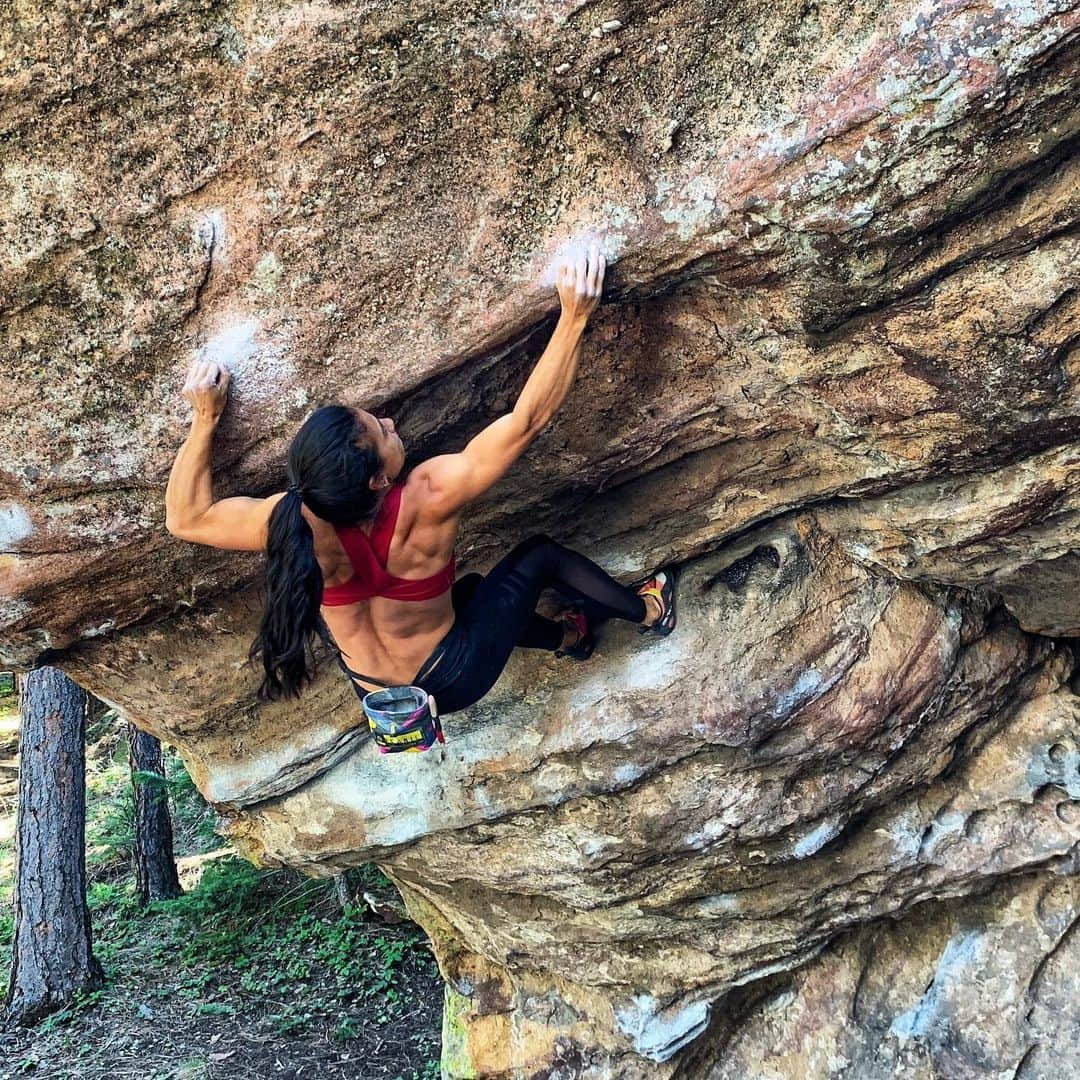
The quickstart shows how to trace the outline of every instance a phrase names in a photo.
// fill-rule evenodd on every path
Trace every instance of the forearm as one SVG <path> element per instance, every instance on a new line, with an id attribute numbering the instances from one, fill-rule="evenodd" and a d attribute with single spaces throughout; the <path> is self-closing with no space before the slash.
<path id="1" fill-rule="evenodd" d="M 212 466 L 212 443 L 217 421 L 195 416 L 188 436 L 178 452 L 172 468 L 166 490 L 166 527 L 171 531 L 182 529 L 207 511 L 213 503 Z"/>
<path id="2" fill-rule="evenodd" d="M 581 352 L 581 341 L 586 322 L 586 318 L 574 318 L 563 313 L 560 317 L 550 341 L 529 377 L 512 411 L 530 431 L 544 427 L 563 403 L 574 381 Z"/>

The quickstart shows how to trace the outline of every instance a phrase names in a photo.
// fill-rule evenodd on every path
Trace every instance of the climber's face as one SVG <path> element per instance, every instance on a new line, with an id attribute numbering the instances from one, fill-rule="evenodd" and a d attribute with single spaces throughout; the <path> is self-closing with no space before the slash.
<path id="1" fill-rule="evenodd" d="M 402 470 L 405 462 L 405 453 L 402 441 L 396 430 L 393 420 L 387 417 L 379 417 L 357 408 L 357 417 L 369 435 L 382 463 L 382 470 L 388 480 L 395 480 Z"/>

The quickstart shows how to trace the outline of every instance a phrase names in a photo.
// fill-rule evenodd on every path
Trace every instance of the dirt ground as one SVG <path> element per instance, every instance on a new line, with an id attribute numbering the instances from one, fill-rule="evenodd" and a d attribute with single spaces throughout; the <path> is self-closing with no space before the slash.
<path id="1" fill-rule="evenodd" d="M 442 999 L 441 984 L 423 942 L 414 931 L 405 930 L 401 938 L 410 943 L 395 982 L 399 1003 L 336 1001 L 336 988 L 327 980 L 316 979 L 306 986 L 301 1010 L 292 997 L 247 993 L 221 967 L 215 970 L 210 998 L 201 996 L 185 977 L 146 968 L 132 954 L 101 998 L 59 1023 L 46 1022 L 27 1030 L 6 1023 L 0 1030 L 0 1078 L 27 1076 L 87 1080 L 251 1080 L 267 1077 L 292 1078 L 437 1078 Z"/>
<path id="2" fill-rule="evenodd" d="M 269 1077 L 368 1080 L 431 1080 L 439 1076 L 442 983 L 426 937 L 413 923 L 395 921 L 396 891 L 374 867 L 359 868 L 346 877 L 347 909 L 331 881 L 307 879 L 291 871 L 259 871 L 229 852 L 213 834 L 214 815 L 194 790 L 175 756 L 169 766 L 175 841 L 184 896 L 140 911 L 133 897 L 128 842 L 130 786 L 122 727 L 106 716 L 97 719 L 87 757 L 87 863 L 94 950 L 107 975 L 107 985 L 28 1029 L 0 1022 L 0 1080 L 26 1076 L 86 1080 L 250 1080 Z M 13 789 L 0 792 L 0 978 L 6 982 L 11 926 L 15 800 Z M 13 764 L 15 721 L 10 698 L 0 704 L 0 757 Z"/>

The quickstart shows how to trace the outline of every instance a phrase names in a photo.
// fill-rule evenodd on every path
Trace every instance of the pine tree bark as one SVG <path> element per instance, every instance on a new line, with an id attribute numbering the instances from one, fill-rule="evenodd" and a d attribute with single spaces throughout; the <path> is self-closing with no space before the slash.
<path id="1" fill-rule="evenodd" d="M 128 733 L 135 807 L 135 830 L 134 863 L 137 891 L 142 906 L 153 900 L 170 899 L 182 894 L 173 852 L 171 819 L 169 814 L 167 792 L 159 785 L 138 781 L 135 777 L 136 772 L 151 772 L 164 777 L 164 761 L 160 741 L 155 737 L 129 724 Z"/>
<path id="2" fill-rule="evenodd" d="M 20 677 L 20 731 L 14 939 L 7 1003 L 10 1018 L 28 1024 L 71 1001 L 77 991 L 94 989 L 104 982 L 103 972 L 92 952 L 90 919 L 85 894 L 85 758 L 84 745 L 86 694 L 62 672 L 53 668 L 42 668 Z"/>

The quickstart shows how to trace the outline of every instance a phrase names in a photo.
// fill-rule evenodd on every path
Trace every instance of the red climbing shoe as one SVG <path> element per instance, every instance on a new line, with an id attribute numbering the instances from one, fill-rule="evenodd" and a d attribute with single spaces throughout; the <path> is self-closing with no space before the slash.
<path id="1" fill-rule="evenodd" d="M 677 572 L 673 567 L 655 572 L 650 578 L 632 584 L 640 597 L 652 596 L 657 600 L 661 608 L 660 617 L 648 626 L 641 626 L 638 632 L 643 634 L 651 632 L 660 636 L 668 636 L 675 628 L 677 619 L 676 614 L 676 584 Z"/>
<path id="2" fill-rule="evenodd" d="M 556 650 L 556 657 L 569 657 L 575 660 L 582 661 L 587 660 L 592 654 L 595 642 L 584 614 L 580 609 L 575 607 L 564 611 L 559 617 L 559 621 L 565 625 L 570 627 L 577 633 L 577 640 L 570 646 Z"/>

